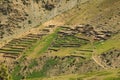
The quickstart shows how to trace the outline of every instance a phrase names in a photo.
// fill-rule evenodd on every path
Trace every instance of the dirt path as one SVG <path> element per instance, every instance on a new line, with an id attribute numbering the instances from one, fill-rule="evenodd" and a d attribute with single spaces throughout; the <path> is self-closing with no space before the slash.
<path id="1" fill-rule="evenodd" d="M 92 59 L 96 62 L 95 63 L 102 67 L 104 69 L 108 69 L 102 64 L 101 63 L 98 56 L 97 55 L 96 56 L 97 52 L 95 49 L 94 44 L 93 46 L 94 41 L 93 37 L 90 42 L 91 42 L 91 44 L 93 47 Z"/>
<path id="2" fill-rule="evenodd" d="M 64 24 L 64 22 L 59 21 L 55 20 L 51 20 L 46 22 L 42 25 L 44 26 L 53 25 L 60 26 Z"/>
<path id="3" fill-rule="evenodd" d="M 104 69 L 108 69 L 103 65 L 101 64 L 97 56 L 92 56 L 92 59 L 100 66 Z"/>

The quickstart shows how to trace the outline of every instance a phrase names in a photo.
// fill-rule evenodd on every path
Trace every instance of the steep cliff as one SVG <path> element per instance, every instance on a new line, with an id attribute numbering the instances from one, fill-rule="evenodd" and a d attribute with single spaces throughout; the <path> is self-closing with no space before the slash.
<path id="1" fill-rule="evenodd" d="M 9 36 L 17 33 L 18 35 L 21 31 L 25 31 L 28 30 L 28 29 L 36 26 L 52 18 L 57 15 L 62 13 L 72 8 L 78 4 L 81 3 L 83 3 L 89 0 L 1 0 L 0 3 L 0 39 L 4 39 L 2 38 L 7 37 Z"/>

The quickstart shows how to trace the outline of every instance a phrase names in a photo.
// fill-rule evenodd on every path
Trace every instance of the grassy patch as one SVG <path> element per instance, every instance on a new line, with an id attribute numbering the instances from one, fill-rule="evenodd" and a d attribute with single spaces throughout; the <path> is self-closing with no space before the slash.
<path id="1" fill-rule="evenodd" d="M 63 37 L 59 36 L 59 33 L 58 35 L 55 41 L 54 40 L 54 45 L 52 46 L 57 47 L 64 47 L 65 45 L 69 46 L 69 45 L 73 46 L 74 45 L 78 46 L 80 45 L 78 44 L 83 45 L 88 43 L 88 40 L 82 39 L 79 38 L 73 35 L 65 35 L 61 36 Z"/>
<path id="2" fill-rule="evenodd" d="M 103 80 L 120 80 L 120 77 L 108 77 Z"/>
<path id="3" fill-rule="evenodd" d="M 57 32 L 58 32 L 60 28 L 57 28 L 55 32 L 48 35 L 42 37 L 42 39 L 38 41 L 29 49 L 24 53 L 27 53 L 27 55 L 32 57 L 32 58 L 36 57 L 41 54 L 45 52 L 48 48 L 48 46 L 49 48 L 51 44 L 56 37 L 57 36 Z M 33 54 L 30 54 L 31 53 Z"/>
<path id="4" fill-rule="evenodd" d="M 113 74 L 112 71 L 96 71 L 92 72 L 89 72 L 85 74 L 84 74 L 83 78 L 85 78 L 93 76 L 99 77 L 102 76 L 107 76 Z"/>
<path id="5" fill-rule="evenodd" d="M 38 65 L 37 61 L 36 60 L 32 60 L 29 66 L 29 68 L 31 68 Z"/>
<path id="6" fill-rule="evenodd" d="M 119 39 L 120 35 L 120 34 L 117 34 L 113 36 L 109 39 L 105 41 L 96 42 L 90 43 L 86 45 L 84 45 L 78 49 L 82 50 L 86 49 L 95 51 L 96 53 L 94 54 L 100 54 L 114 48 L 119 49 L 120 43 Z M 93 53 L 92 51 L 91 53 Z"/>
<path id="7" fill-rule="evenodd" d="M 47 36 L 42 40 L 41 45 L 42 46 L 41 49 L 36 53 L 39 54 L 43 53 L 49 48 L 47 47 L 51 47 L 50 46 L 53 41 L 57 36 L 57 32 L 61 29 L 59 28 L 57 28 L 55 32 Z"/>
<path id="8" fill-rule="evenodd" d="M 42 69 L 43 70 L 38 71 L 34 71 L 31 75 L 30 73 L 27 78 L 40 78 L 48 76 L 46 75 L 48 70 L 52 68 L 56 63 L 57 65 L 57 60 L 52 59 L 48 59 L 45 63 Z"/>
<path id="9" fill-rule="evenodd" d="M 54 39 L 55 39 L 56 35 L 56 33 L 54 33 L 50 35 L 45 38 L 41 43 L 41 44 L 43 47 L 39 50 L 38 54 L 44 53 L 48 48 L 51 44 Z"/>
<path id="10" fill-rule="evenodd" d="M 120 45 L 119 39 L 120 35 L 120 34 L 118 34 L 114 36 L 108 40 L 107 40 L 96 45 L 93 46 L 97 49 L 94 49 L 98 52 L 96 53 L 99 54 L 109 50 L 113 48 L 117 48 L 118 49 Z"/>
<path id="11" fill-rule="evenodd" d="M 22 66 L 20 64 L 24 61 L 24 57 L 26 56 L 22 56 L 18 61 L 19 63 L 15 65 L 14 70 L 11 75 L 12 75 L 12 80 L 21 80 L 23 76 L 20 72 L 22 68 Z"/>
<path id="12" fill-rule="evenodd" d="M 22 76 L 21 74 L 18 74 L 20 71 L 22 67 L 20 65 L 16 65 L 16 67 L 15 67 L 13 72 L 12 73 L 12 79 L 15 80 L 21 80 Z"/>

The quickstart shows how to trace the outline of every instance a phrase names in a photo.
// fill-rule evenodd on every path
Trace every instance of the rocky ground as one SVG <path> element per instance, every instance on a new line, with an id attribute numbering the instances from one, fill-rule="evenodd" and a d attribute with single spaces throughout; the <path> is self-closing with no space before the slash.
<path id="1" fill-rule="evenodd" d="M 47 21 L 57 15 L 63 13 L 63 12 L 68 10 L 70 9 L 79 3 L 80 3 L 79 0 L 78 1 L 76 0 L 72 1 L 72 0 L 67 1 L 67 0 L 62 1 L 58 0 L 41 0 L 43 1 L 35 0 L 31 0 L 33 1 L 27 0 L 28 1 L 24 0 L 18 0 L 20 1 L 12 0 L 13 1 L 9 0 L 4 0 L 0 1 L 0 14 L 1 18 L 0 19 L 0 38 L 2 39 L 6 37 L 11 36 L 17 33 L 18 34 L 20 34 L 20 32 L 24 32 L 29 30 L 30 27 L 30 29 L 32 28 L 39 25 L 44 22 Z M 68 6 L 70 7 L 65 7 Z"/>

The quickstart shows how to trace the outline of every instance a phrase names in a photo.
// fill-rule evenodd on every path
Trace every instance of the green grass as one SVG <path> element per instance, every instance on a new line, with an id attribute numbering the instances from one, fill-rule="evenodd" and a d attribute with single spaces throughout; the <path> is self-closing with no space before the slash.
<path id="1" fill-rule="evenodd" d="M 102 70 L 104 71 L 99 71 L 89 72 L 83 75 L 85 75 L 85 77 L 96 76 L 105 76 L 113 74 L 111 71 L 106 71 Z"/>
<path id="2" fill-rule="evenodd" d="M 69 64 L 74 63 L 72 62 L 76 59 L 72 58 L 68 58 L 66 62 Z"/>
<path id="3" fill-rule="evenodd" d="M 8 52 L 6 51 L 10 52 L 8 51 L 13 52 L 22 52 L 22 50 L 16 49 L 0 49 L 0 51 L 5 51 Z"/>
<path id="4" fill-rule="evenodd" d="M 109 50 L 113 48 L 115 48 L 119 49 L 120 47 L 119 48 L 120 44 L 120 39 L 119 41 L 120 34 L 118 34 L 109 39 L 96 45 L 95 43 L 94 47 L 97 49 L 95 49 L 98 55 L 99 54 L 100 54 Z"/>
<path id="5" fill-rule="evenodd" d="M 22 67 L 20 65 L 16 65 L 16 67 L 15 67 L 13 72 L 12 73 L 12 79 L 15 80 L 21 80 L 22 76 L 23 75 L 18 74 L 20 71 Z"/>
<path id="6" fill-rule="evenodd" d="M 33 44 L 33 46 L 26 51 L 25 50 L 25 55 L 23 55 L 24 57 L 27 53 L 29 56 L 31 52 L 32 53 L 35 49 L 35 48 L 41 46 L 39 45 L 43 45 L 41 49 L 37 51 L 36 55 L 37 54 L 40 54 L 45 52 L 51 44 L 51 43 L 54 39 L 55 37 L 56 39 L 56 34 L 59 29 L 58 28 L 55 32 L 49 35 L 43 37 L 42 40 L 40 40 Z M 45 76 L 46 73 L 49 68 L 46 67 L 49 65 L 50 65 L 50 67 L 55 64 L 54 61 L 55 60 L 48 60 L 41 71 L 35 72 L 34 70 L 33 75 L 32 73 L 30 77 L 35 77 L 40 76 L 38 77 L 42 76 Z M 22 67 L 19 65 L 22 63 L 18 63 L 20 64 L 16 65 L 12 74 L 13 80 L 20 80 L 22 77 L 22 75 L 17 75 L 18 71 L 19 73 Z M 29 65 L 29 68 L 31 68 L 37 65 L 37 61 L 34 60 L 30 62 L 32 63 Z M 20 61 L 24 61 L 23 60 L 22 56 L 19 61 L 22 62 Z"/>
<path id="7" fill-rule="evenodd" d="M 31 68 L 38 65 L 37 61 L 36 60 L 32 60 L 30 64 L 29 63 L 29 68 Z"/>
<path id="8" fill-rule="evenodd" d="M 57 60 L 52 59 L 48 59 L 45 63 L 43 67 L 42 66 L 42 70 L 38 71 L 34 71 L 33 73 L 28 75 L 27 78 L 40 78 L 48 76 L 47 75 L 47 71 L 52 68 L 56 63 L 57 65 Z"/>
<path id="9" fill-rule="evenodd" d="M 44 53 L 48 48 L 48 46 L 49 48 L 52 42 L 56 37 L 57 36 L 56 32 L 52 34 L 51 34 L 44 39 L 41 43 L 43 46 L 39 51 L 38 54 Z"/>
<path id="10" fill-rule="evenodd" d="M 96 80 L 120 80 L 120 77 L 116 75 L 118 74 L 117 73 L 115 73 L 119 71 L 115 69 L 116 70 L 106 70 L 98 71 L 90 72 L 83 74 L 72 74 L 66 75 L 56 76 L 48 78 L 47 77 L 42 79 L 43 80 L 93 80 L 94 77 L 95 79 Z M 32 79 L 26 79 L 29 80 L 42 80 L 39 78 L 32 78 L 34 79 L 30 78 Z"/>
<path id="11" fill-rule="evenodd" d="M 84 39 L 80 39 L 75 36 L 71 35 L 70 36 L 64 35 L 61 37 L 60 38 L 58 33 L 56 40 L 54 41 L 54 45 L 52 45 L 58 47 L 63 46 L 60 44 L 67 44 L 65 45 L 74 44 L 78 44 L 83 45 L 88 43 L 89 41 Z"/>
<path id="12" fill-rule="evenodd" d="M 38 52 L 39 54 L 44 52 L 49 48 L 47 47 L 51 47 L 50 46 L 53 41 L 57 36 L 57 32 L 60 30 L 58 28 L 55 32 L 49 35 L 43 40 L 42 45 L 44 45 L 44 47 Z"/>
<path id="13" fill-rule="evenodd" d="M 18 61 L 19 63 L 14 66 L 14 69 L 11 74 L 12 76 L 12 80 L 22 80 L 20 79 L 24 76 L 21 74 L 17 74 L 20 73 L 20 72 L 22 68 L 22 66 L 20 65 L 24 60 L 24 56 L 25 58 L 24 54 L 22 57 L 18 59 Z"/>
<path id="14" fill-rule="evenodd" d="M 103 80 L 120 80 L 120 77 L 108 77 Z"/>
<path id="15" fill-rule="evenodd" d="M 56 37 L 57 36 L 57 32 L 58 32 L 60 28 L 57 28 L 55 32 L 54 30 L 54 33 L 48 34 L 50 35 L 43 36 L 41 40 L 39 40 L 32 46 L 31 47 L 31 48 L 26 51 L 25 54 L 30 55 L 34 55 L 29 53 L 35 53 L 36 57 L 37 56 L 45 52 L 48 48 L 48 46 L 49 48 L 51 44 Z"/>
<path id="16" fill-rule="evenodd" d="M 19 54 L 19 52 L 11 51 L 0 51 L 0 53 L 10 54 L 14 54 L 15 55 Z"/>
<path id="17" fill-rule="evenodd" d="M 76 80 L 76 78 L 71 78 L 68 80 Z"/>
<path id="18" fill-rule="evenodd" d="M 108 39 L 109 40 L 101 41 L 93 42 L 86 45 L 84 45 L 78 49 L 82 50 L 86 49 L 95 51 L 94 54 L 100 54 L 104 52 L 109 51 L 111 49 L 115 48 L 116 49 L 120 49 L 119 45 L 120 47 L 120 43 L 119 36 L 120 38 L 120 33 L 118 34 L 117 34 Z M 89 52 L 92 53 L 94 52 Z"/>

